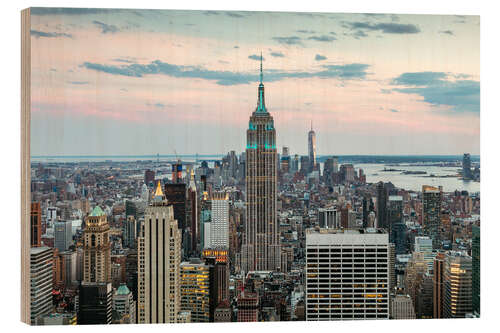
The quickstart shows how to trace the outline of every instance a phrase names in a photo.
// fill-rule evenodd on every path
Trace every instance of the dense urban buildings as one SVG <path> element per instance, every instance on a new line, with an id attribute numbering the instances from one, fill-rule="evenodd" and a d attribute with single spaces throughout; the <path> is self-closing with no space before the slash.
<path id="1" fill-rule="evenodd" d="M 31 322 L 38 325 L 61 324 L 107 324 L 259 321 L 454 318 L 480 316 L 480 227 L 479 158 L 468 154 L 456 156 L 394 156 L 316 155 L 316 131 L 302 131 L 303 156 L 291 146 L 277 147 L 277 135 L 273 117 L 265 106 L 262 61 L 257 106 L 248 123 L 246 148 L 217 155 L 190 155 L 134 157 L 122 160 L 32 161 L 31 254 Z"/>

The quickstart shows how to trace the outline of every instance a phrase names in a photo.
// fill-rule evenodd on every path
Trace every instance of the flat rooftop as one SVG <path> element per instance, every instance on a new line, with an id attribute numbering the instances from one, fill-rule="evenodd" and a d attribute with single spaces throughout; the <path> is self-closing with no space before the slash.
<path id="1" fill-rule="evenodd" d="M 358 235 L 367 234 L 384 234 L 388 232 L 385 229 L 381 228 L 354 228 L 344 229 L 324 228 L 308 228 L 310 229 L 306 229 L 306 233 L 309 234 L 360 234 Z"/>

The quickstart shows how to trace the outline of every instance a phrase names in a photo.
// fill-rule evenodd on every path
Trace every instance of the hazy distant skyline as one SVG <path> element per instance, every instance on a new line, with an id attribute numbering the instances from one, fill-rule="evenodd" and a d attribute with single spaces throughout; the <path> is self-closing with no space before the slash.
<path id="1" fill-rule="evenodd" d="M 266 106 L 275 119 L 278 149 L 288 145 L 291 154 L 306 154 L 307 136 L 311 120 L 317 134 L 317 155 L 347 155 L 368 154 L 423 155 L 428 154 L 459 155 L 464 152 L 479 155 L 480 78 L 479 73 L 479 16 L 408 15 L 197 11 L 73 9 L 34 8 L 32 12 L 32 104 L 31 155 L 119 155 L 178 154 L 221 154 L 232 150 L 244 152 L 248 120 L 256 105 L 260 51 L 264 58 L 264 82 L 266 89 Z"/>

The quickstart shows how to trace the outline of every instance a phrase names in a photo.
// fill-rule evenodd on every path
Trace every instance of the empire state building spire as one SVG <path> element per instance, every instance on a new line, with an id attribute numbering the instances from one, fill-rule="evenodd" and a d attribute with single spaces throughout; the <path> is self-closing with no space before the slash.
<path id="1" fill-rule="evenodd" d="M 267 110 L 265 106 L 264 90 L 263 79 L 263 74 L 262 63 L 263 57 L 262 59 L 262 54 L 261 52 L 260 63 L 260 82 L 258 90 L 258 101 L 257 105 L 256 112 L 261 113 L 267 113 Z"/>

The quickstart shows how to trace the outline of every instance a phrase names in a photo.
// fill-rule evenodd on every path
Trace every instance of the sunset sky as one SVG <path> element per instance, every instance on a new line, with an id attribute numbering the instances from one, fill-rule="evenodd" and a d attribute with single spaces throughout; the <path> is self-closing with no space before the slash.
<path id="1" fill-rule="evenodd" d="M 260 52 L 262 52 L 267 106 L 275 121 L 278 147 L 289 146 L 291 154 L 306 154 L 307 136 L 311 121 L 316 132 L 318 155 L 375 154 L 479 154 L 480 111 L 479 16 L 406 15 L 200 11 L 126 10 L 33 8 L 31 32 L 32 50 L 32 91 L 31 155 L 108 155 L 179 154 L 216 154 L 244 150 L 249 117 L 256 107 Z"/>

